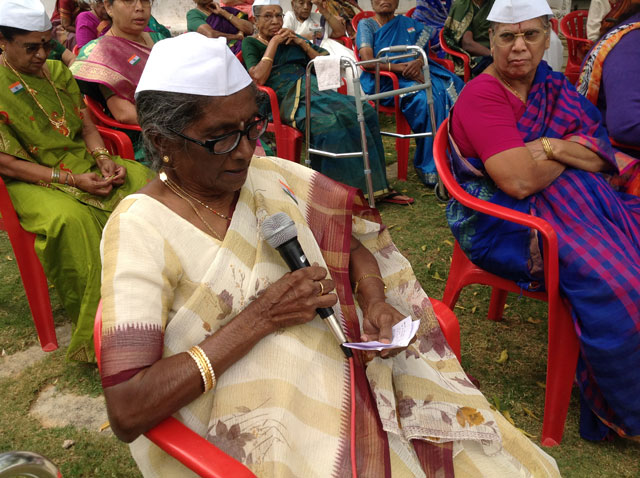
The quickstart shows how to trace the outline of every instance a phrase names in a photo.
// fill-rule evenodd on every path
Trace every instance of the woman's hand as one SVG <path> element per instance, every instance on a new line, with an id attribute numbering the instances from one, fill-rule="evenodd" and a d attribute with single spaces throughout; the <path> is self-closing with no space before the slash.
<path id="1" fill-rule="evenodd" d="M 416 59 L 406 63 L 403 72 L 402 70 L 402 75 L 406 78 L 420 83 L 424 83 L 424 79 L 422 70 L 423 64 L 422 59 Z"/>
<path id="2" fill-rule="evenodd" d="M 406 317 L 386 302 L 381 300 L 368 303 L 366 309 L 362 312 L 364 313 L 362 341 L 379 341 L 385 343 L 391 343 L 392 337 L 392 327 Z M 384 350 L 380 352 L 380 356 L 384 358 L 396 354 L 402 350 L 401 348 L 390 350 Z"/>
<path id="3" fill-rule="evenodd" d="M 214 2 L 212 2 L 206 6 L 206 9 L 212 14 L 213 14 L 224 17 L 224 13 L 226 13 L 218 3 Z"/>
<path id="4" fill-rule="evenodd" d="M 116 186 L 122 185 L 124 183 L 126 174 L 126 170 L 123 166 L 117 165 L 114 161 L 110 159 L 102 158 L 97 161 L 98 168 L 99 168 L 104 179 L 112 179 L 112 184 Z"/>
<path id="5" fill-rule="evenodd" d="M 76 187 L 82 190 L 98 196 L 105 196 L 109 194 L 113 188 L 112 183 L 114 179 L 105 179 L 96 173 L 86 173 L 74 175 L 75 183 Z"/>
<path id="6" fill-rule="evenodd" d="M 246 310 L 256 307 L 258 316 L 262 325 L 266 326 L 266 333 L 272 333 L 282 328 L 301 324 L 311 321 L 316 315 L 316 308 L 331 307 L 337 303 L 337 295 L 328 293 L 336 287 L 331 279 L 326 279 L 327 270 L 319 266 L 314 265 L 309 267 L 285 274 L 282 278 L 267 288 Z"/>

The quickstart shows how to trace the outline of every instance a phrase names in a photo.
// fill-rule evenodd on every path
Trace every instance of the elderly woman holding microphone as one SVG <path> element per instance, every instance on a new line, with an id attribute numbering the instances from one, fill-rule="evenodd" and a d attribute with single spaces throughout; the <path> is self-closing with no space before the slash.
<path id="1" fill-rule="evenodd" d="M 493 63 L 483 73 L 467 84 L 453 110 L 450 132 L 453 168 L 462 187 L 471 194 L 497 204 L 542 218 L 551 224 L 558 236 L 560 291 L 569 303 L 580 344 L 577 378 L 581 393 L 581 436 L 598 441 L 610 434 L 637 438 L 640 434 L 640 331 L 640 198 L 613 189 L 602 172 L 613 176 L 617 187 L 638 194 L 637 179 L 632 180 L 636 160 L 612 148 L 596 107 L 578 93 L 562 74 L 553 72 L 541 58 L 549 43 L 549 18 L 551 11 L 545 0 L 496 0 L 489 16 L 492 26 L 490 35 Z M 538 237 L 529 229 L 469 210 L 452 200 L 447 209 L 448 224 L 468 257 L 484 269 L 518 282 L 527 290 L 542 289 L 542 252 Z"/>
<path id="2" fill-rule="evenodd" d="M 122 439 L 131 443 L 132 453 L 145 476 L 184 476 L 184 468 L 140 435 L 171 414 L 263 477 L 377 476 L 411 477 L 432 474 L 478 477 L 490 465 L 492 477 L 529 472 L 538 476 L 559 476 L 554 462 L 505 421 L 470 383 L 441 335 L 428 299 L 374 211 L 368 208 L 361 194 L 310 169 L 276 158 L 253 157 L 256 141 L 267 125 L 259 113 L 256 89 L 250 76 L 221 39 L 210 39 L 194 32 L 160 42 L 151 54 L 137 90 L 137 109 L 149 156 L 160 170 L 159 178 L 123 202 L 109 222 L 102 242 L 103 264 L 102 380 L 112 429 Z M 347 358 L 315 310 L 331 306 L 348 340 L 390 340 L 392 326 L 409 314 L 422 321 L 415 342 L 409 347 Z M 295 222 L 299 242 L 311 266 L 290 273 L 277 251 L 262 238 L 265 224 L 282 211 Z M 198 69 L 185 68 L 196 61 Z"/>

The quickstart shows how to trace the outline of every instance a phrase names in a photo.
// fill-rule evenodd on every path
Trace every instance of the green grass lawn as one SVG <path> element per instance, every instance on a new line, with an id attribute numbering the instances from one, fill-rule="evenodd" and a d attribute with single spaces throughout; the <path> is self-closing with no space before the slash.
<path id="1" fill-rule="evenodd" d="M 463 291 L 455 310 L 461 324 L 462 344 L 462 363 L 465 369 L 480 381 L 482 393 L 501 410 L 508 412 L 516 424 L 539 444 L 543 415 L 546 354 L 546 304 L 510 294 L 503 322 L 486 321 L 489 298 L 488 287 L 470 286 Z M 14 378 L 0 379 L 0 452 L 11 450 L 30 450 L 46 455 L 58 465 L 65 477 L 140 477 L 126 446 L 112 436 L 98 431 L 79 431 L 70 427 L 45 429 L 27 414 L 39 390 L 51 383 L 64 390 L 95 396 L 100 393 L 100 382 L 96 367 L 65 362 L 63 350 L 58 350 Z M 430 296 L 441 299 L 449 269 L 453 240 L 444 216 L 444 205 L 437 202 L 432 192 L 422 186 L 411 168 L 408 182 L 395 182 L 395 187 L 417 199 L 413 206 L 381 205 L 380 211 L 398 247 L 411 262 L 422 285 Z M 640 478 L 640 444 L 618 439 L 612 442 L 594 444 L 579 438 L 577 393 L 574 389 L 562 444 L 546 451 L 556 458 L 563 476 L 573 478 Z M 12 354 L 38 342 L 11 248 L 5 232 L 0 232 L 0 350 Z M 66 322 L 65 315 L 52 289 L 52 301 L 57 325 Z M 392 143 L 385 140 L 389 161 L 394 160 Z M 75 446 L 65 450 L 61 444 L 67 439 L 75 440 Z M 508 360 L 498 363 L 502 350 L 507 350 Z"/>

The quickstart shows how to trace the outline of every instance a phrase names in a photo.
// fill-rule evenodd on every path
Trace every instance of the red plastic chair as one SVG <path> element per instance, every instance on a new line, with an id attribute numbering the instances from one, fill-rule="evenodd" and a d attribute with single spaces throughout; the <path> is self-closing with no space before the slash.
<path id="1" fill-rule="evenodd" d="M 360 11 L 352 18 L 351 22 L 353 29 L 353 30 L 357 32 L 357 26 L 361 19 L 368 18 L 375 16 L 375 12 L 371 11 Z"/>
<path id="2" fill-rule="evenodd" d="M 223 452 L 217 447 L 173 417 L 169 417 L 144 434 L 146 437 L 164 451 L 201 477 L 206 478 L 255 478 L 254 474 L 241 463 Z M 102 304 L 102 303 L 100 300 L 94 323 L 94 343 L 96 358 L 100 370 L 101 363 Z"/>
<path id="3" fill-rule="evenodd" d="M 463 190 L 453 177 L 447 152 L 448 148 L 448 119 L 439 127 L 434 144 L 434 158 L 440 179 L 453 198 L 465 206 L 480 212 L 532 228 L 537 230 L 543 240 L 544 255 L 544 275 L 547 292 L 530 292 L 522 290 L 516 283 L 487 272 L 472 263 L 464 253 L 456 240 L 454 247 L 453 257 L 443 298 L 444 304 L 452 310 L 462 290 L 468 284 L 484 284 L 492 287 L 492 293 L 488 316 L 489 320 L 501 320 L 508 291 L 548 302 L 548 331 L 547 374 L 545 396 L 545 408 L 541 441 L 543 446 L 553 446 L 561 443 L 578 358 L 579 346 L 569 308 L 565 303 L 559 292 L 558 246 L 556 234 L 550 224 L 540 218 L 509 209 L 474 197 Z"/>
<path id="4" fill-rule="evenodd" d="M 302 133 L 296 129 L 281 122 L 280 110 L 277 97 L 274 90 L 266 86 L 256 84 L 257 88 L 268 95 L 269 99 L 272 116 L 272 122 L 268 123 L 267 131 L 275 134 L 277 155 L 282 158 L 298 163 L 300 162 L 300 158 L 302 146 Z M 235 56 L 244 64 L 241 50 Z"/>
<path id="5" fill-rule="evenodd" d="M 558 34 L 559 30 L 559 23 L 557 19 L 556 18 L 552 18 L 548 21 L 550 21 L 551 27 L 553 31 L 557 34 Z"/>
<path id="6" fill-rule="evenodd" d="M 440 46 L 444 52 L 453 57 L 459 58 L 463 63 L 464 72 L 463 76 L 463 80 L 465 83 L 469 81 L 471 74 L 470 64 L 470 60 L 468 56 L 455 50 L 448 46 L 444 38 L 443 29 L 441 29 L 439 33 L 439 40 Z"/>
<path id="7" fill-rule="evenodd" d="M 103 106 L 97 101 L 85 94 L 84 100 L 92 116 L 93 121 L 97 125 L 105 126 L 111 128 L 123 129 L 135 131 L 141 131 L 140 125 L 134 124 L 127 124 L 119 122 L 107 114 Z"/>
<path id="8" fill-rule="evenodd" d="M 0 213 L 2 217 L 0 221 L 0 229 L 7 231 L 21 276 L 23 284 L 42 350 L 48 353 L 58 348 L 51 306 L 47 281 L 43 268 L 35 251 L 34 246 L 36 235 L 23 229 L 20 223 L 5 184 L 0 177 Z M 124 133 L 101 127 L 98 128 L 107 149 L 111 152 L 125 158 L 133 158 L 133 150 L 130 140 Z"/>
<path id="9" fill-rule="evenodd" d="M 576 10 L 569 13 L 562 18 L 560 22 L 560 28 L 567 41 L 568 56 L 565 74 L 572 84 L 576 83 L 580 74 L 581 66 L 584 57 L 594 43 L 587 39 L 586 28 L 586 23 L 588 14 L 588 10 Z"/>
<path id="10" fill-rule="evenodd" d="M 460 329 L 458 320 L 453 311 L 446 305 L 442 302 L 431 297 L 430 300 L 440 327 L 445 338 L 450 347 L 456 356 L 459 362 L 461 361 L 461 348 Z"/>
<path id="11" fill-rule="evenodd" d="M 405 16 L 411 18 L 416 8 L 417 7 L 413 7 L 405 13 Z"/>

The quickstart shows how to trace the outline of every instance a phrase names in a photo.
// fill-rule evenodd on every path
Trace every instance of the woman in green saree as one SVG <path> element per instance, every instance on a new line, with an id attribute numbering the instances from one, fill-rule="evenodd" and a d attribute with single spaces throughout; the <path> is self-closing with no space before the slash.
<path id="1" fill-rule="evenodd" d="M 470 59 L 471 76 L 474 77 L 485 69 L 492 61 L 489 45 L 489 31 L 490 23 L 487 18 L 495 0 L 455 0 L 452 4 L 442 32 L 446 45 L 459 52 L 467 55 Z M 462 62 L 453 56 L 457 75 L 463 75 L 463 70 Z"/>
<path id="2" fill-rule="evenodd" d="M 38 0 L 5 0 L 0 6 L 0 46 L 3 52 L 0 58 L 0 170 L 23 228 L 37 235 L 35 247 L 48 279 L 54 284 L 69 317 L 76 324 L 67 354 L 70 360 L 94 361 L 92 334 L 94 317 L 100 296 L 100 279 L 101 271 L 99 249 L 102 229 L 110 213 L 122 198 L 143 186 L 153 176 L 147 168 L 137 163 L 109 155 L 99 134 L 86 111 L 77 85 L 68 69 L 59 61 L 46 59 L 51 47 L 51 24 L 45 14 L 39 18 L 39 8 L 44 9 Z M 12 8 L 17 2 L 33 8 L 36 22 L 7 21 L 6 10 Z"/>
<path id="3" fill-rule="evenodd" d="M 244 39 L 242 46 L 243 60 L 254 81 L 274 89 L 278 98 L 282 121 L 304 132 L 306 112 L 305 105 L 305 71 L 308 61 L 319 55 L 327 55 L 326 51 L 288 29 L 284 29 L 282 8 L 274 0 L 270 0 L 268 5 L 254 5 L 257 35 Z M 331 90 L 319 91 L 315 75 L 311 76 L 311 112 L 312 116 L 311 141 L 314 148 L 337 153 L 361 150 L 360 127 L 357 118 L 354 99 Z M 372 176 L 374 196 L 382 201 L 405 205 L 412 203 L 413 199 L 390 190 L 386 175 L 385 157 L 376 112 L 368 105 L 364 105 L 365 124 Z M 328 158 L 311 155 L 312 168 L 337 181 L 367 191 L 361 158 Z"/>

